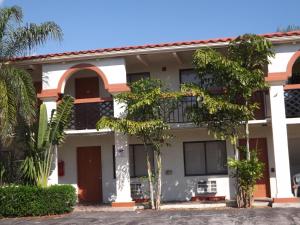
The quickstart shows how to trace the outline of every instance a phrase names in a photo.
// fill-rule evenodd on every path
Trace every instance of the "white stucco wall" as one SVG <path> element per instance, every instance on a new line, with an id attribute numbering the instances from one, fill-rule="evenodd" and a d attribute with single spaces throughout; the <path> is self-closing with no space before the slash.
<path id="1" fill-rule="evenodd" d="M 94 136 L 82 136 L 84 135 L 68 136 L 65 142 L 59 149 L 58 154 L 58 160 L 63 160 L 65 167 L 65 175 L 58 178 L 59 184 L 72 184 L 76 189 L 77 187 L 77 147 L 92 146 L 101 146 L 101 154 L 102 176 L 102 183 L 103 201 L 108 202 L 114 200 L 115 196 L 115 182 L 113 178 L 113 156 L 112 147 L 114 143 L 114 139 L 112 134 L 108 135 Z"/>
<path id="2" fill-rule="evenodd" d="M 278 45 L 274 46 L 275 56 L 275 57 L 270 59 L 271 62 L 268 67 L 268 72 L 271 73 L 281 72 L 285 72 L 289 61 L 295 52 L 299 50 L 300 48 L 300 44 L 298 43 L 296 44 L 290 44 Z"/>
<path id="3" fill-rule="evenodd" d="M 126 83 L 126 77 L 125 60 L 122 58 L 112 58 L 108 59 L 90 60 L 85 61 L 73 62 L 54 64 L 47 64 L 43 65 L 42 71 L 43 75 L 43 89 L 56 89 L 58 85 L 60 79 L 67 70 L 73 66 L 78 64 L 85 63 L 91 64 L 99 68 L 106 76 L 108 83 L 111 84 Z M 64 90 L 64 84 L 62 88 Z"/>

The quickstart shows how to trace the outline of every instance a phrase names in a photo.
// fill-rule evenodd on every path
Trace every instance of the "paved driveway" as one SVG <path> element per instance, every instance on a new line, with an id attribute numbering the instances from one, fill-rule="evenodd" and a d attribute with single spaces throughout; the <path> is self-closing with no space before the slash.
<path id="1" fill-rule="evenodd" d="M 157 212 L 151 211 L 129 212 L 75 212 L 67 215 L 61 216 L 34 218 L 8 219 L 0 219 L 0 225 L 32 224 L 55 225 L 59 224 L 70 225 L 86 225 L 95 224 L 116 225 L 120 224 L 133 225 L 148 225 L 153 224 L 157 225 L 161 224 L 166 225 L 183 225 L 188 224 L 192 225 L 203 224 L 220 224 L 224 225 L 231 224 L 271 224 L 273 225 L 300 224 L 300 209 L 293 208 L 277 209 L 266 208 L 262 209 L 251 209 L 247 210 L 241 209 L 196 210 L 172 211 L 163 211 Z"/>

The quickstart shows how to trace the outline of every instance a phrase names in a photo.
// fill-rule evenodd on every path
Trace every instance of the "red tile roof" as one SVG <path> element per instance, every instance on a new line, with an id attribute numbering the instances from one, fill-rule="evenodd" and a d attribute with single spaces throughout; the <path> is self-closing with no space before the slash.
<path id="1" fill-rule="evenodd" d="M 78 51 L 65 52 L 61 53 L 57 53 L 38 55 L 19 57 L 13 59 L 13 61 L 31 60 L 36 59 L 42 59 L 54 57 L 66 56 L 77 55 L 81 55 L 97 53 L 101 53 L 118 51 L 135 50 L 142 49 L 155 48 L 166 47 L 181 46 L 185 46 L 199 44 L 204 44 L 217 43 L 228 42 L 234 39 L 234 37 L 231 37 L 227 38 L 219 38 L 203 40 L 186 41 L 180 42 L 172 42 L 168 43 L 152 44 L 143 45 L 131 46 L 122 47 L 110 48 L 106 48 L 90 50 Z M 293 36 L 300 36 L 300 30 L 296 31 L 286 32 L 279 32 L 264 34 L 259 35 L 268 38 L 284 37 Z"/>

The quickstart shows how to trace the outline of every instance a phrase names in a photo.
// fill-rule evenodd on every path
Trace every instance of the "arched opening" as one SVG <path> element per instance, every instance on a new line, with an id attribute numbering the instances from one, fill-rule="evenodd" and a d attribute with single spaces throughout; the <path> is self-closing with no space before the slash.
<path id="1" fill-rule="evenodd" d="M 288 84 L 300 84 L 300 56 L 294 63 L 292 67 L 291 75 L 288 80 Z"/>
<path id="2" fill-rule="evenodd" d="M 71 95 L 77 100 L 82 99 L 80 100 L 94 98 L 105 99 L 111 97 L 110 93 L 105 89 L 105 86 L 103 81 L 95 71 L 87 69 L 83 69 L 75 72 L 71 75 L 65 83 L 64 89 L 63 91 L 65 95 Z"/>
<path id="3" fill-rule="evenodd" d="M 71 130 L 78 130 L 95 129 L 97 121 L 103 116 L 113 116 L 113 103 L 111 94 L 108 91 L 108 84 L 105 76 L 97 67 L 87 64 L 81 64 L 71 68 L 64 74 L 59 82 L 58 88 L 58 92 L 67 95 L 73 96 L 75 99 L 74 109 L 69 128 Z"/>

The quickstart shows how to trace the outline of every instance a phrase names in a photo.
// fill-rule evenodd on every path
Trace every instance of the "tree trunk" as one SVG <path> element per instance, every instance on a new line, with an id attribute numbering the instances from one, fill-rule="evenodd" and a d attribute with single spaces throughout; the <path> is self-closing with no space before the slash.
<path id="1" fill-rule="evenodd" d="M 148 176 L 149 184 L 150 196 L 151 204 L 151 208 L 155 207 L 154 192 L 153 177 L 151 164 L 150 159 L 149 152 L 147 148 L 147 146 L 145 143 L 144 146 L 146 151 L 147 167 Z"/>
<path id="2" fill-rule="evenodd" d="M 249 134 L 250 136 L 249 127 L 249 121 L 246 121 L 245 127 L 246 139 L 246 146 L 247 160 L 250 160 L 250 139 Z M 248 106 L 248 102 L 247 100 L 245 104 L 246 106 L 247 108 Z"/>
<path id="3" fill-rule="evenodd" d="M 162 169 L 162 163 L 161 154 L 158 150 L 155 155 L 156 159 L 157 167 L 157 172 L 158 178 L 157 176 L 157 181 L 156 186 L 157 184 L 156 191 L 156 204 L 155 208 L 158 209 L 160 209 L 161 199 L 161 185 Z"/>

